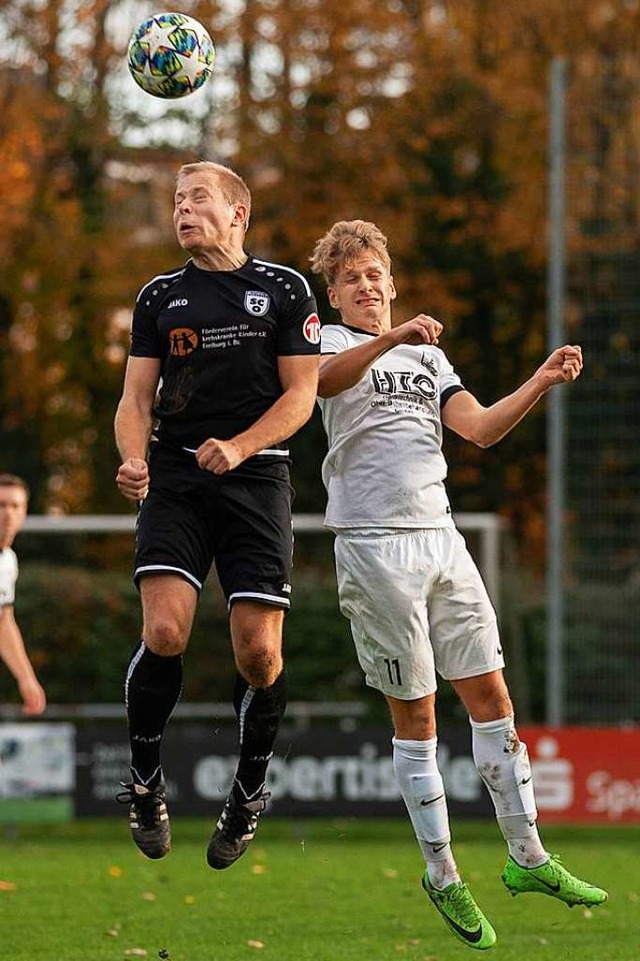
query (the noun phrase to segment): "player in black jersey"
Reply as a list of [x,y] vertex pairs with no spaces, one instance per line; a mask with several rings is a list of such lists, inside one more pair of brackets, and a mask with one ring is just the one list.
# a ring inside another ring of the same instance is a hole
[[252,200],[245,182],[230,169],[210,162],[184,165],[177,174],[173,222],[179,244],[191,256],[186,265],[159,275],[142,288],[134,309],[130,354],[115,420],[116,441],[122,460],[115,481],[125,497],[140,504],[134,575],[141,597],[143,618],[142,641],[131,656],[125,688],[131,755],[131,782],[118,798],[128,804],[134,842],[150,858],[164,857],[171,845],[160,752],[163,730],[182,692],[182,654],[187,646],[200,591],[213,562],[229,607],[231,639],[237,672],[234,702],[240,725],[240,755],[234,783],[208,847],[207,861],[216,870],[230,866],[247,848],[269,795],[265,789],[266,772],[286,699],[281,646],[284,614],[290,603],[292,542],[288,439],[310,418],[316,397],[320,328],[315,301],[305,278],[292,269],[255,258],[243,249]]

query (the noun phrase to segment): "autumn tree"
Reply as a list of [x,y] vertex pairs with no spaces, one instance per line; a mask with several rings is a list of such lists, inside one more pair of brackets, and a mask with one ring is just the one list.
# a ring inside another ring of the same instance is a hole
[[[426,309],[445,322],[445,346],[469,388],[487,404],[517,385],[544,356],[548,94],[548,69],[553,56],[565,54],[584,63],[591,57],[616,56],[637,42],[638,11],[621,0],[595,4],[580,0],[542,0],[535,6],[486,0],[362,0],[356,5],[333,0],[193,0],[183,8],[206,23],[218,48],[216,72],[206,88],[182,104],[160,103],[134,89],[124,70],[124,48],[137,11],[116,0],[31,5],[27,0],[10,0],[0,15],[0,26],[21,46],[21,64],[1,67],[4,181],[1,185],[4,263],[0,273],[5,374],[0,424],[5,444],[32,475],[46,478],[40,501],[67,509],[119,509],[110,480],[114,459],[110,425],[126,350],[126,327],[135,291],[154,271],[181,262],[168,219],[175,168],[183,161],[203,157],[233,164],[254,190],[255,209],[249,241],[252,251],[306,271],[314,241],[336,219],[360,217],[377,221],[390,238],[398,289],[397,320]],[[544,485],[544,419],[542,405],[496,454],[449,442],[453,499],[458,509],[500,509],[523,536],[527,552],[540,556]],[[323,499],[318,470],[324,441],[316,423],[297,438],[302,509],[321,509]],[[321,289],[317,290],[325,319],[332,317]],[[65,29],[73,10],[78,29]]]

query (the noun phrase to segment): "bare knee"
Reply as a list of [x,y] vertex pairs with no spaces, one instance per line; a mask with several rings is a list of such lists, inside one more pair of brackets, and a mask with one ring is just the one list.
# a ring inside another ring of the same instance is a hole
[[471,718],[478,722],[487,722],[499,719],[513,714],[513,705],[501,671],[495,671],[486,674],[451,682]]
[[231,627],[234,654],[237,670],[253,688],[263,688],[271,686],[282,672],[283,662],[281,650],[282,641],[283,611],[271,609],[264,610],[264,606],[239,602],[232,608]]
[[183,653],[187,645],[187,640],[177,621],[167,620],[152,621],[146,624],[143,633],[144,644],[154,653],[160,656],[174,656]]
[[395,736],[402,740],[429,740],[436,736],[435,699],[434,693],[418,699],[404,700],[385,695],[391,712],[394,726]]
[[514,711],[512,702],[508,694],[496,693],[497,694],[476,700],[469,711],[469,714],[472,719],[479,722],[487,722],[507,717],[513,714]]
[[266,688],[273,684],[282,671],[283,667],[282,656],[278,650],[274,650],[272,646],[263,644],[259,642],[252,642],[250,639],[236,651],[236,665],[239,672],[253,688]]
[[143,578],[141,584],[141,596],[143,612],[143,638],[146,645],[151,651],[161,656],[171,656],[182,654],[187,646],[197,602],[197,593],[193,587],[180,578],[167,576],[149,576]]

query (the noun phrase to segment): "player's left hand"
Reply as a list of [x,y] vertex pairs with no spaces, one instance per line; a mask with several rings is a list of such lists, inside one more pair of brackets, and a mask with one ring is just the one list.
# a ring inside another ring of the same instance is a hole
[[37,680],[33,679],[28,679],[19,685],[20,694],[23,702],[23,713],[27,716],[36,716],[42,714],[46,706],[46,696],[43,689]]
[[220,440],[213,438],[209,438],[196,450],[195,457],[201,469],[208,470],[217,475],[223,474],[233,469],[245,459],[242,452],[233,440]]
[[552,352],[544,363],[539,369],[537,373],[544,381],[547,388],[559,384],[576,380],[583,368],[582,348],[577,345],[565,345]]

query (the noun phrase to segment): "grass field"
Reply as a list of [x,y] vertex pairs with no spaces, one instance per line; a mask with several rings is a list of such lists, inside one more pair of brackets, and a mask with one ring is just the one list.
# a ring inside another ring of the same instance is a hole
[[[7,830],[0,846],[0,948],[5,961],[122,961],[137,957],[166,961],[403,961],[445,961],[482,956],[454,940],[420,888],[421,857],[407,821],[289,821],[265,818],[247,855],[228,871],[217,873],[205,867],[204,852],[212,825],[199,820],[174,820],[174,849],[163,862],[149,862],[132,847],[125,818],[118,821],[105,819],[52,826],[22,825],[14,835]],[[457,822],[454,826],[454,849],[460,866],[475,895],[497,930],[498,943],[488,956],[503,961],[640,961],[640,828],[545,828],[542,835],[549,850],[560,853],[567,867],[609,890],[610,902],[593,912],[567,907],[541,895],[509,896],[498,880],[506,852],[494,822]]]

